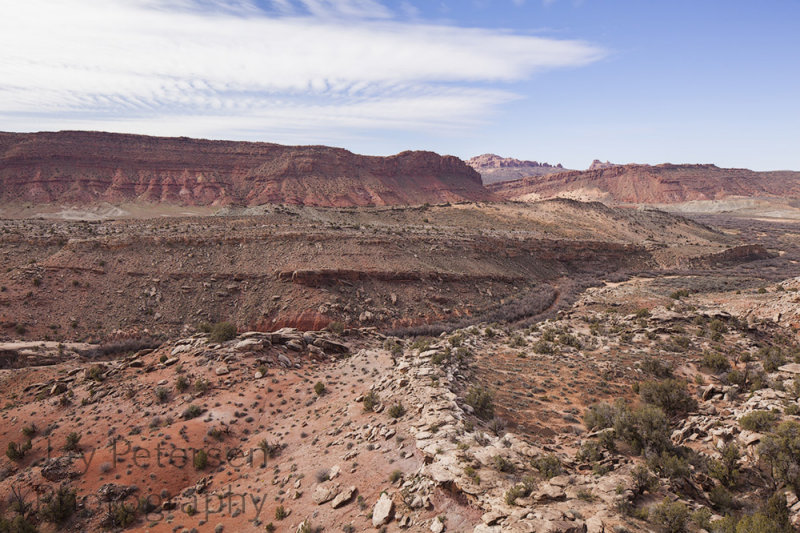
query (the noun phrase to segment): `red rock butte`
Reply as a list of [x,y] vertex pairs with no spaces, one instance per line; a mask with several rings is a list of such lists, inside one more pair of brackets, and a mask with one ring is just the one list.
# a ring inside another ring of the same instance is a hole
[[100,202],[120,203],[138,202],[204,206],[229,205],[257,205],[275,203],[320,206],[414,205],[466,201],[486,201],[495,198],[482,185],[480,175],[458,158],[425,151],[407,151],[387,157],[357,155],[343,149],[323,146],[286,146],[268,143],[222,141],[77,131],[31,133],[0,133],[0,202],[70,203],[89,204]]

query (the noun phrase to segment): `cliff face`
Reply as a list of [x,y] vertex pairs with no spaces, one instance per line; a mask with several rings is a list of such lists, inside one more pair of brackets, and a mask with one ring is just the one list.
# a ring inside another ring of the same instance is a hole
[[493,198],[482,185],[479,174],[457,158],[428,152],[405,152],[389,157],[360,156],[343,149],[320,146],[282,146],[277,144],[152,137],[136,135],[68,131],[53,133],[0,133],[0,202],[20,201],[42,203],[144,202],[189,205],[211,205],[283,203],[322,206],[351,206],[438,203],[467,200],[485,201]]
[[480,173],[484,184],[488,184],[534,176],[542,176],[565,171],[560,163],[556,165],[542,162],[522,160],[511,158],[506,158],[493,154],[484,154],[468,159],[466,163]]
[[670,204],[690,201],[717,200],[733,197],[763,197],[800,198],[800,172],[783,171],[757,172],[745,169],[726,169],[710,165],[683,165],[663,164],[658,166],[640,165],[622,165],[583,171],[564,172],[543,177],[522,179],[488,186],[489,190],[504,199],[549,198],[564,195],[575,195],[606,199],[619,203],[648,204]]

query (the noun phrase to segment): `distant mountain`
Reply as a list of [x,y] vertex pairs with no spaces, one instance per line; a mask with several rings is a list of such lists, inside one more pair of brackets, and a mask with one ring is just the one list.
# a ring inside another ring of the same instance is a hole
[[603,162],[597,159],[594,159],[590,166],[588,170],[595,170],[614,167],[615,166],[620,166],[613,163],[608,162],[610,161]]
[[512,158],[506,158],[493,154],[484,154],[472,158],[466,161],[467,164],[480,173],[484,184],[488,184],[533,176],[541,176],[564,171],[562,164],[552,165],[535,161],[529,161]]
[[516,200],[534,200],[543,198],[564,197],[586,200],[597,200],[619,204],[668,204],[737,198],[763,198],[800,199],[800,172],[790,171],[757,172],[745,169],[724,169],[711,164],[701,165],[686,165],[664,164],[654,166],[629,164],[631,165],[615,165],[591,170],[564,172],[543,177],[529,178],[489,185],[488,189],[503,199]]
[[279,203],[321,206],[352,206],[439,203],[454,201],[490,201],[493,197],[482,185],[480,175],[458,158],[421,151],[409,151],[388,157],[361,156],[343,149],[320,146],[284,146],[275,144],[158,137],[96,132],[64,131],[52,133],[0,133],[0,202],[69,203],[83,204],[136,202],[187,205],[252,205]]

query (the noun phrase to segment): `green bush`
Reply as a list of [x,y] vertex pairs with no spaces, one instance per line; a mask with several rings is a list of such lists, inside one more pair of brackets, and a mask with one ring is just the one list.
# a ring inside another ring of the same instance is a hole
[[10,441],[7,446],[6,454],[9,459],[13,461],[18,461],[22,460],[27,453],[32,447],[32,442],[29,440],[22,444],[17,444],[16,442]]
[[763,410],[755,410],[743,416],[739,419],[739,423],[742,428],[750,431],[759,432],[763,432],[770,429],[781,416],[776,412]]
[[314,386],[314,391],[317,396],[322,396],[326,391],[326,387],[324,383],[317,381]]
[[690,473],[688,463],[685,459],[666,451],[662,451],[659,455],[653,454],[648,460],[648,465],[661,477],[665,477],[671,479],[688,478]]
[[729,360],[725,355],[719,352],[705,352],[703,356],[702,365],[718,373],[727,372],[731,367]]
[[647,357],[642,360],[641,365],[642,370],[659,378],[664,378],[671,377],[673,372],[672,365],[668,362],[655,357]]
[[492,460],[495,467],[498,471],[506,473],[513,473],[516,469],[513,463],[501,455],[497,455],[493,456]]
[[726,517],[713,523],[712,528],[715,533],[791,533],[795,531],[790,521],[790,515],[787,505],[785,495],[780,493],[775,493],[761,508],[758,512],[738,518],[731,516]]
[[176,379],[175,388],[178,392],[184,392],[189,387],[189,383],[187,378],[185,376],[181,375]]
[[406,410],[402,403],[397,402],[390,407],[387,412],[390,417],[396,419],[402,417],[406,412]]
[[21,515],[17,515],[12,519],[8,519],[4,516],[0,516],[0,533],[38,533],[38,530],[34,524],[30,522],[28,518]]
[[283,505],[279,505],[275,510],[275,519],[280,521],[284,519],[288,516],[288,512],[286,510]]
[[661,381],[647,381],[640,384],[639,389],[640,396],[643,401],[661,408],[667,415],[672,416],[686,413],[697,408],[697,402],[689,393],[686,386],[686,382],[675,379],[666,379]]
[[645,405],[632,409],[623,403],[619,402],[615,407],[614,428],[616,435],[638,452],[646,451],[658,453],[671,448],[669,421],[661,408],[651,405]]
[[136,520],[136,506],[123,503],[117,503],[111,502],[109,504],[108,511],[105,522],[112,528],[126,528]]
[[555,455],[551,454],[539,456],[531,460],[532,466],[538,470],[546,480],[561,474],[563,470],[561,463]]
[[76,510],[77,499],[75,490],[66,485],[62,485],[53,493],[48,494],[42,498],[42,503],[39,510],[39,515],[42,520],[49,522],[58,524],[67,520]]
[[208,463],[208,457],[206,452],[202,448],[194,454],[193,461],[194,466],[197,470],[201,470],[205,469]]
[[492,418],[494,414],[493,395],[491,391],[483,387],[471,387],[468,392],[465,398],[465,403],[470,406],[478,417],[485,420]]
[[655,476],[651,475],[649,469],[645,466],[640,464],[633,468],[631,475],[633,483],[632,489],[636,495],[642,495],[645,491],[652,492],[658,488],[658,480]]
[[780,423],[774,432],[765,436],[758,448],[760,457],[769,465],[773,478],[786,484],[793,488],[796,493],[800,493],[800,423],[791,420]]
[[185,420],[189,420],[195,418],[199,416],[203,413],[203,409],[197,405],[191,404],[183,411],[182,416]]
[[741,456],[741,451],[735,443],[731,442],[725,444],[721,451],[721,459],[712,461],[709,467],[709,472],[711,476],[719,480],[725,486],[730,488],[736,485],[740,473],[738,463]]
[[75,432],[72,432],[67,435],[64,447],[64,451],[77,451],[79,448],[79,442],[81,439],[81,435]]
[[157,399],[160,403],[166,403],[169,398],[169,390],[163,387],[157,387],[155,390],[155,395]]
[[607,403],[603,402],[589,406],[586,410],[583,417],[584,423],[589,430],[596,430],[614,427],[615,408]]
[[223,342],[234,339],[237,334],[237,328],[232,322],[219,322],[210,327],[209,339],[214,342]]
[[364,395],[363,402],[363,406],[364,410],[369,412],[373,411],[376,406],[381,402],[378,395],[374,390],[370,390],[369,392]]
[[689,516],[689,512],[687,506],[681,502],[672,502],[666,497],[661,504],[655,506],[651,509],[650,516],[651,521],[668,533],[681,533],[687,530],[687,524]]

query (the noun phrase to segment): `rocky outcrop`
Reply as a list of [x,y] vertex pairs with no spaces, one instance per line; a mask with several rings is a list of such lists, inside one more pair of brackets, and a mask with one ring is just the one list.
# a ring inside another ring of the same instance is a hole
[[465,162],[480,173],[484,184],[496,183],[531,176],[542,176],[565,171],[561,164],[552,165],[548,163],[510,158],[506,158],[493,154],[483,154],[470,159]]
[[711,165],[683,165],[664,164],[655,166],[643,165],[628,165],[596,166],[586,171],[569,171],[543,177],[529,178],[489,185],[488,189],[505,200],[529,200],[563,196],[581,199],[599,199],[621,204],[670,204],[694,201],[719,200],[733,197],[800,198],[800,172],[783,171],[757,172],[745,169],[726,169]]
[[0,133],[0,202],[71,203],[79,204],[141,202],[186,205],[237,205],[286,204],[328,206],[350,206],[440,203],[455,201],[484,201],[493,198],[482,186],[480,175],[458,158],[421,151],[406,151],[390,157],[361,156],[343,149],[320,146],[283,146],[278,144],[155,137],[97,132],[64,131],[26,134]]

